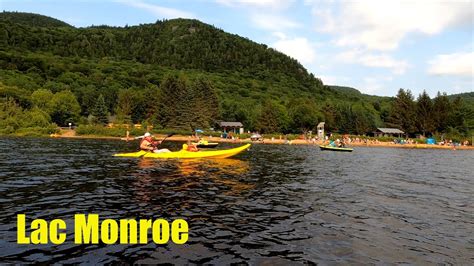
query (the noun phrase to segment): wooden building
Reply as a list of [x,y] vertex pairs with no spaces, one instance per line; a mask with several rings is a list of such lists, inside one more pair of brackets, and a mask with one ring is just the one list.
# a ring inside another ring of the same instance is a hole
[[374,136],[377,137],[400,137],[405,133],[399,129],[395,128],[376,128],[378,129],[374,132]]
[[243,134],[244,132],[243,124],[240,122],[219,122],[219,126],[223,129],[224,132],[229,133],[227,132],[232,132],[235,134]]

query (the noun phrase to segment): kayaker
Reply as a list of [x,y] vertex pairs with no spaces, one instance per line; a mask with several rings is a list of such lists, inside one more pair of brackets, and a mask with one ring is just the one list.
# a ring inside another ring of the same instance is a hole
[[140,149],[146,151],[157,153],[164,152],[171,152],[167,149],[157,149],[158,145],[162,144],[161,143],[161,141],[153,141],[153,139],[152,135],[148,132],[147,131],[144,135],[144,138],[141,140],[140,145]]
[[188,142],[185,149],[188,151],[193,152],[195,152],[199,151],[199,150],[195,144],[191,143],[192,142],[188,140]]

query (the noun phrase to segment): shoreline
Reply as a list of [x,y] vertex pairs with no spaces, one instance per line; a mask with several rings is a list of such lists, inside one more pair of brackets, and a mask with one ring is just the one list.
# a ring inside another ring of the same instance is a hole
[[[209,137],[201,136],[209,142],[228,143],[241,143],[264,144],[293,145],[307,145],[318,146],[323,144],[319,141],[313,142],[309,140],[301,140],[297,139],[285,144],[285,140],[281,139],[265,139],[262,141],[252,141],[249,139],[223,139],[219,137]],[[443,149],[454,150],[453,146],[449,146],[428,144],[395,144],[391,142],[380,142],[376,143],[352,143],[348,144],[348,147],[364,147],[387,148],[421,149]],[[88,139],[101,139],[112,140],[131,141],[135,141],[134,137],[130,137],[129,140],[123,137],[88,135],[80,135],[70,134],[73,132],[68,132],[65,134],[51,136],[54,138]],[[196,139],[189,136],[177,135],[167,138],[167,141],[180,141],[178,142],[196,141]],[[474,150],[474,146],[455,146],[455,150]],[[163,139],[166,135],[158,134],[153,135],[158,139]]]

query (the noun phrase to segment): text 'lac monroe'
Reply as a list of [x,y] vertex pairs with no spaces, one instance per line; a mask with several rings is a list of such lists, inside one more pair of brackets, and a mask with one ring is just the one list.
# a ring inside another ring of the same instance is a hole
[[[164,244],[168,243],[170,239],[174,244],[183,244],[187,242],[189,229],[186,221],[182,219],[176,219],[170,223],[164,219],[158,219],[153,221],[149,219],[121,219],[118,221],[111,219],[106,219],[100,222],[98,214],[76,214],[74,217],[74,243],[77,244],[146,244],[149,242],[148,235],[150,228],[152,233],[152,240],[157,244]],[[55,219],[50,222],[43,219],[34,219],[31,223],[28,229],[31,229],[31,233],[27,236],[26,214],[17,214],[17,244],[63,244],[66,240],[66,222],[61,219]]]

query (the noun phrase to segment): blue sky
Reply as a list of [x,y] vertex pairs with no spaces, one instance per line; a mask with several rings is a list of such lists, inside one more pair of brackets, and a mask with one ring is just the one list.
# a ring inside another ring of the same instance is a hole
[[180,17],[195,18],[224,30],[270,46],[296,59],[325,83],[355,87],[364,93],[394,97],[399,88],[411,89],[415,96],[425,90],[433,97],[438,91],[450,93],[474,92],[474,32],[474,2],[459,0],[452,1],[408,0],[393,1],[375,0],[344,1],[328,0],[236,0],[156,1],[148,0],[88,1],[0,0],[0,10],[33,12],[57,18],[78,27],[103,24],[118,26],[152,23],[159,19],[170,19]]

